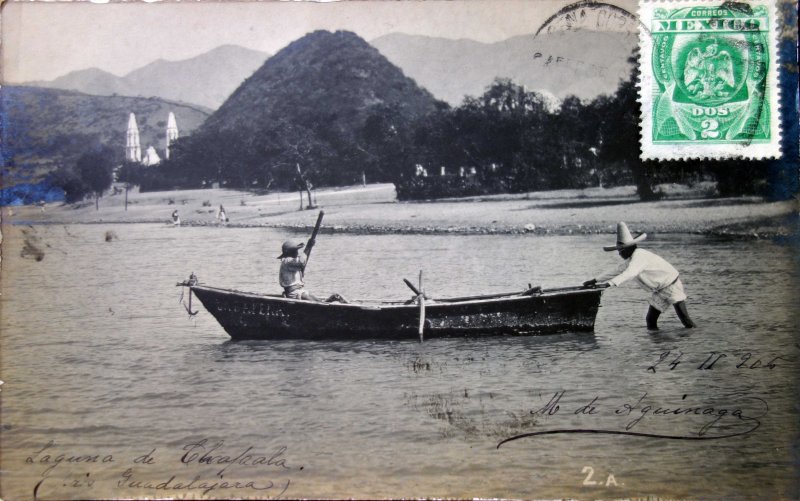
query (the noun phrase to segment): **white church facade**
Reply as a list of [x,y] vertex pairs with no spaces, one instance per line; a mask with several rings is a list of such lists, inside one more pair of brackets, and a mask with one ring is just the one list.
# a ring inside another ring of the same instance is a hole
[[[125,158],[127,162],[139,163],[146,166],[158,165],[161,161],[161,158],[154,146],[148,145],[143,154],[140,139],[138,127],[135,114],[131,112],[129,116],[126,135]],[[175,116],[173,112],[169,112],[165,136],[165,144],[164,155],[166,159],[170,159],[170,147],[173,142],[178,139],[179,133]]]
[[126,138],[126,153],[125,157],[126,161],[130,162],[141,163],[141,150],[140,145],[139,132],[134,113],[130,113],[127,129]]

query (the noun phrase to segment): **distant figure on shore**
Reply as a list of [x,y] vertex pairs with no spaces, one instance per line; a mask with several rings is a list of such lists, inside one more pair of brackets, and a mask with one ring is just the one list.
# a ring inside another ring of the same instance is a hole
[[217,217],[219,224],[225,224],[229,221],[228,220],[225,210],[222,204],[220,204],[217,214]]
[[[323,302],[323,301],[313,295],[304,289],[304,284],[303,280],[307,257],[316,242],[312,239],[310,239],[307,246],[301,242],[285,241],[282,245],[282,254],[277,258],[281,260],[279,275],[279,283],[284,290],[283,296],[287,298]],[[348,302],[338,294],[333,294],[325,302],[339,302],[344,303]],[[300,254],[299,250],[305,247],[304,253]]]
[[616,270],[602,275],[583,283],[584,287],[606,282],[611,286],[618,286],[631,279],[635,279],[639,286],[651,293],[648,311],[646,317],[647,329],[652,330],[658,330],[657,321],[660,315],[672,305],[685,328],[696,327],[689,315],[685,302],[687,297],[677,270],[664,259],[649,251],[637,248],[637,244],[645,239],[647,235],[643,233],[633,238],[625,222],[619,222],[617,229],[617,241],[615,245],[602,247],[606,251],[617,251],[624,261]]
[[180,226],[181,224],[179,214],[177,209],[175,209],[172,214],[172,221],[174,226]]

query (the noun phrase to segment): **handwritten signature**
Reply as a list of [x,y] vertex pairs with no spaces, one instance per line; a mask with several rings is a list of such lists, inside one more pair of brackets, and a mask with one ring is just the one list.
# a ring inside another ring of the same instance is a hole
[[[682,403],[675,406],[665,406],[648,403],[646,392],[634,403],[625,403],[612,409],[615,416],[632,417],[622,429],[577,428],[560,428],[520,434],[506,438],[497,444],[498,449],[505,444],[517,440],[547,435],[572,434],[620,435],[658,439],[681,440],[721,440],[746,435],[756,431],[761,425],[759,418],[764,416],[770,408],[764,399],[754,396],[746,397],[763,405],[763,412],[757,416],[749,414],[740,406],[686,405]],[[698,416],[705,421],[696,433],[673,434],[656,432],[632,431],[644,419],[657,417],[674,425],[677,418]],[[546,405],[536,410],[532,410],[531,414],[539,416],[554,416],[562,410],[560,402],[566,392],[560,391],[555,393]],[[594,397],[590,402],[573,410],[573,415],[595,415],[601,413],[602,408],[599,402],[600,397]],[[747,428],[728,431],[734,425],[745,425]],[[710,433],[714,428],[727,430],[720,433]],[[686,401],[687,395],[682,395],[681,402]],[[733,423],[728,422],[733,419]]]

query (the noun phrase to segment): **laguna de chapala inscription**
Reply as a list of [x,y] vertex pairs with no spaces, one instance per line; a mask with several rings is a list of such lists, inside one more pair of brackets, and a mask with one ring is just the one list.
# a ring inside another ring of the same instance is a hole
[[285,494],[291,485],[291,474],[302,471],[305,467],[292,465],[287,457],[287,447],[282,445],[263,449],[255,446],[230,446],[220,439],[201,438],[175,448],[151,448],[145,453],[131,455],[108,450],[88,450],[63,446],[52,440],[35,450],[24,459],[28,467],[41,468],[32,492],[33,499],[48,499],[68,492],[97,499],[115,492],[133,492],[160,497],[210,496],[243,496],[276,497]]

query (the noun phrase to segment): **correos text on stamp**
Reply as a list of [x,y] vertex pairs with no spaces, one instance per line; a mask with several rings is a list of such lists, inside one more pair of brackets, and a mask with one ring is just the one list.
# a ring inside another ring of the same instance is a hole
[[699,158],[772,158],[780,155],[779,95],[776,46],[775,4],[771,1],[757,1],[745,3],[679,0],[660,2],[640,1],[640,16],[643,28],[640,32],[640,61],[641,143],[643,159],[671,160]]

